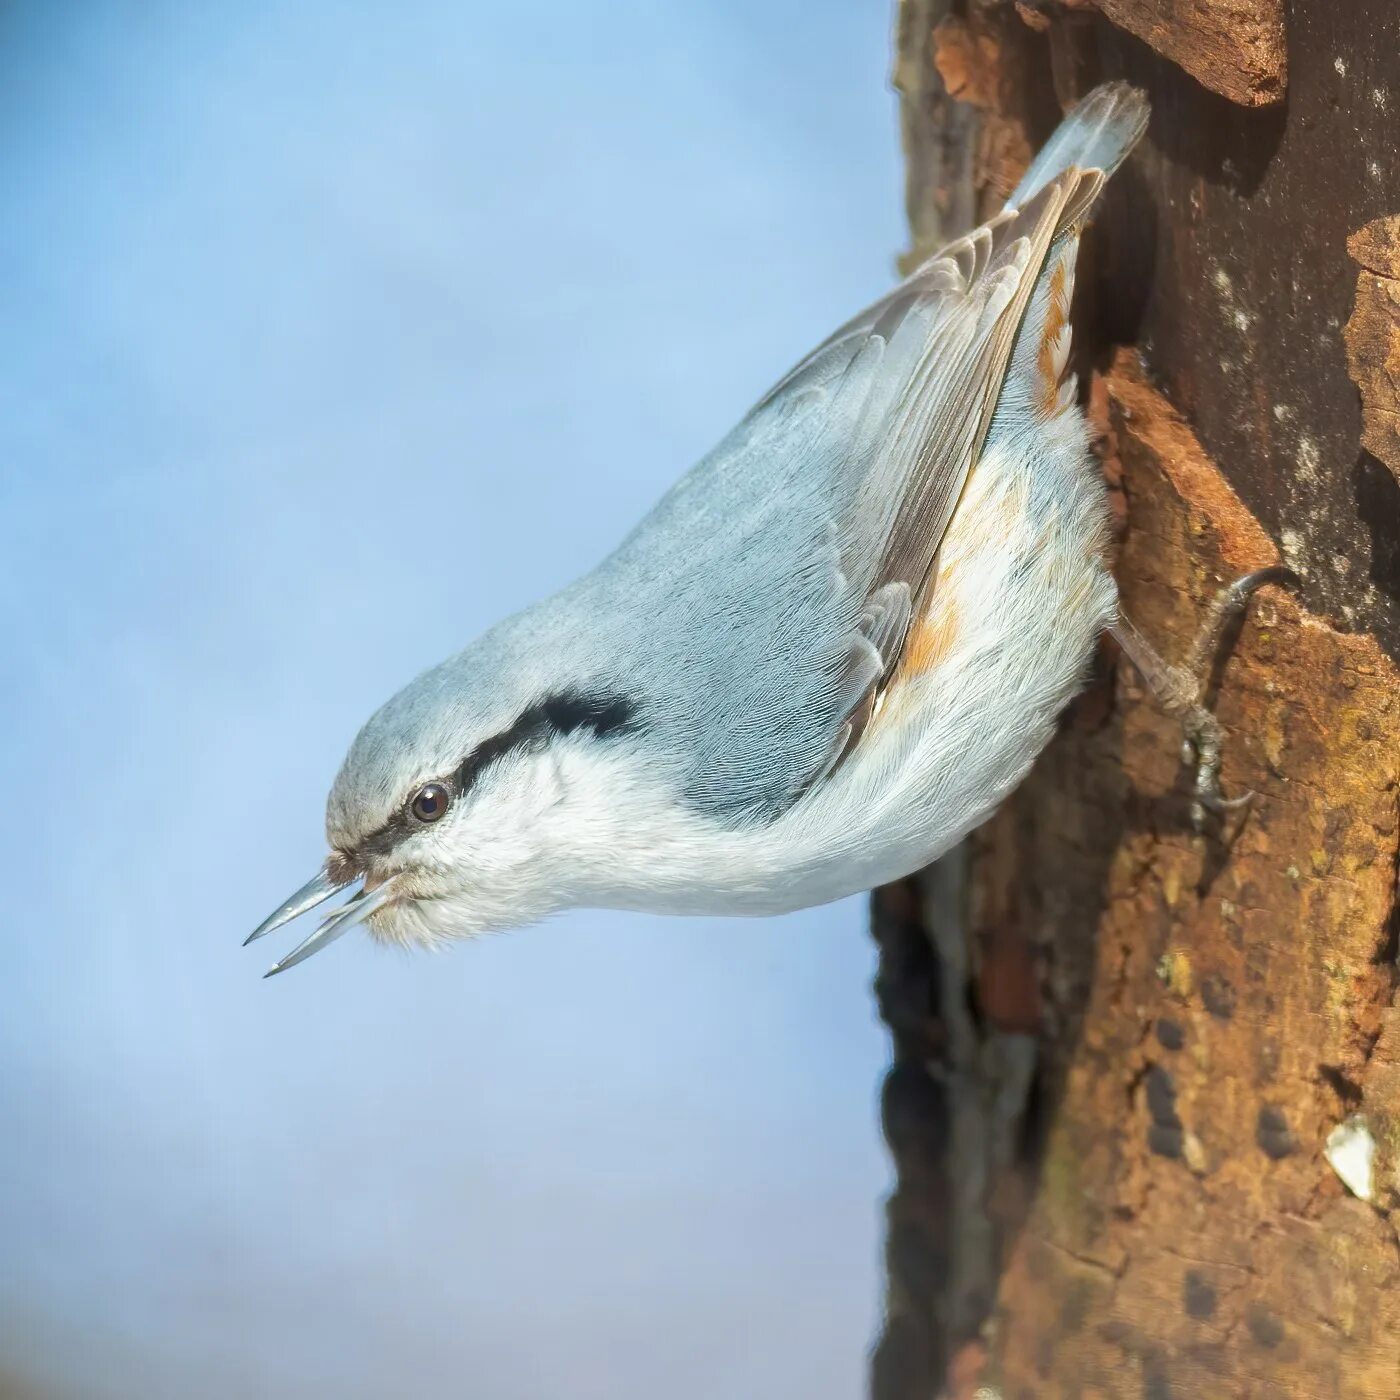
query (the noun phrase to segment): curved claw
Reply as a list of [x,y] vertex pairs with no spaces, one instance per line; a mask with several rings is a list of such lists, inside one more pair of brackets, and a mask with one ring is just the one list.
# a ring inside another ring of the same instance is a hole
[[1243,809],[1250,806],[1258,799],[1259,795],[1256,791],[1251,789],[1234,798],[1227,798],[1217,791],[1209,795],[1201,795],[1200,800],[1209,810],[1219,813],[1227,813]]
[[1258,799],[1258,793],[1251,789],[1233,798],[1224,797],[1219,780],[1219,736],[1217,730],[1211,737],[1216,742],[1197,745],[1197,768],[1194,797],[1191,806],[1192,828],[1199,834],[1205,831],[1207,811],[1221,816],[1248,808]]
[[1198,834],[1205,833],[1208,812],[1219,814],[1245,809],[1258,799],[1253,790],[1233,799],[1222,796],[1219,775],[1224,735],[1219,722],[1206,703],[1210,670],[1233,622],[1242,617],[1255,591],[1268,584],[1297,589],[1302,581],[1295,571],[1283,565],[1273,565],[1244,574],[1218,593],[1208,607],[1185,666],[1168,665],[1126,616],[1121,615],[1111,631],[1166,711],[1180,720],[1185,735],[1180,754],[1184,765],[1195,764],[1196,772],[1190,807],[1191,824]]
[[1193,831],[1198,835],[1204,835],[1208,824],[1208,813],[1220,817],[1251,807],[1259,795],[1253,790],[1248,790],[1236,798],[1225,798],[1218,790],[1212,793],[1197,792],[1191,804],[1190,816]]
[[1291,569],[1280,564],[1254,570],[1237,578],[1217,593],[1209,605],[1193,646],[1185,669],[1194,682],[1197,704],[1204,689],[1208,672],[1232,624],[1243,617],[1255,592],[1268,584],[1294,589],[1301,586],[1301,578]]
[[1226,798],[1221,791],[1219,779],[1223,734],[1218,720],[1203,702],[1208,672],[1233,622],[1243,617],[1255,592],[1269,584],[1293,589],[1302,586],[1297,572],[1283,565],[1273,565],[1242,575],[1217,594],[1198,633],[1186,677],[1194,687],[1195,697],[1183,715],[1186,734],[1182,760],[1189,764],[1194,756],[1197,770],[1191,807],[1192,826],[1198,834],[1205,831],[1208,812],[1220,815],[1248,808],[1258,797],[1252,790],[1234,798]]
[[1261,587],[1272,584],[1295,590],[1301,587],[1302,581],[1299,575],[1291,568],[1281,565],[1275,565],[1252,571],[1235,580],[1229,587],[1227,593],[1240,600],[1245,600]]
[[1221,815],[1247,808],[1257,799],[1257,792],[1249,790],[1234,798],[1226,798],[1221,789],[1219,776],[1223,736],[1218,719],[1210,712],[1199,707],[1187,721],[1188,737],[1184,746],[1183,759],[1189,764],[1194,755],[1196,769],[1193,798],[1190,815],[1193,829],[1200,835],[1205,831],[1208,812]]

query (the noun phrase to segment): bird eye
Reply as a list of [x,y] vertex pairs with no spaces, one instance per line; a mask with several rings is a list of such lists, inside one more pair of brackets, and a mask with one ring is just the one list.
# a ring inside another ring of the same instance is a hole
[[450,799],[448,791],[442,784],[430,783],[420,788],[411,799],[410,810],[413,817],[421,823],[430,824],[439,820],[446,812]]

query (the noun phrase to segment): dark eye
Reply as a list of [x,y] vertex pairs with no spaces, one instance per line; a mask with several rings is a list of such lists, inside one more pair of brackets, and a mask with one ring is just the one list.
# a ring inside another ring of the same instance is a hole
[[421,823],[429,824],[438,821],[447,810],[451,797],[443,785],[436,783],[429,783],[420,788],[411,799],[410,810],[413,817]]

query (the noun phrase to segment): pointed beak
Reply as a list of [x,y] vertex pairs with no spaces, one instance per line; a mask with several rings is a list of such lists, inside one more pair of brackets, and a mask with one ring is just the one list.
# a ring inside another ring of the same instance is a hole
[[325,868],[283,903],[256,928],[245,941],[244,946],[263,937],[329,899],[352,882],[347,880],[338,881],[331,878]]
[[387,882],[370,891],[360,890],[351,900],[328,916],[310,936],[285,957],[271,967],[264,977],[273,976],[305,960],[367,918],[378,909],[389,903],[395,893],[392,882]]
[[[371,890],[361,889],[346,903],[333,911],[312,934],[263,975],[272,976],[300,963],[390,902],[395,892],[391,880]],[[336,879],[323,869],[264,920],[245,941],[244,947],[322,904],[353,883],[357,877]]]

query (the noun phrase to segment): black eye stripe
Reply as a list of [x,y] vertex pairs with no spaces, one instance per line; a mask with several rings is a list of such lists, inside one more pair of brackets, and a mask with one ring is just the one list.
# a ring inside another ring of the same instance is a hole
[[635,708],[631,702],[620,696],[581,695],[574,693],[563,693],[550,697],[539,707],[550,725],[560,733],[569,734],[580,728],[589,728],[599,737],[633,726]]
[[486,767],[515,749],[546,742],[556,735],[567,736],[585,728],[599,738],[636,727],[634,704],[622,696],[560,692],[525,710],[508,729],[484,741],[464,759],[454,775],[454,786],[458,795],[467,792]]
[[[526,709],[507,729],[485,740],[472,750],[449,778],[436,780],[448,788],[454,800],[468,792],[486,768],[515,749],[544,744],[556,736],[568,736],[585,729],[600,738],[640,729],[636,703],[616,693],[561,691]],[[379,829],[363,839],[352,854],[361,864],[366,855],[388,853],[410,832],[423,830],[423,823],[414,819],[409,811],[410,796],[405,805]],[[415,797],[425,784],[414,789]]]

